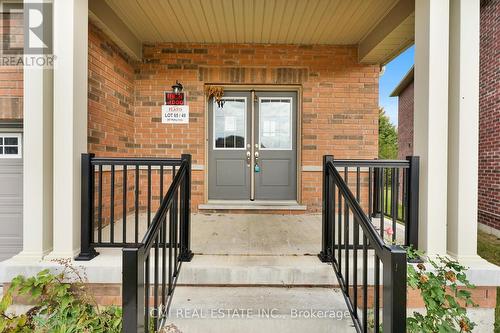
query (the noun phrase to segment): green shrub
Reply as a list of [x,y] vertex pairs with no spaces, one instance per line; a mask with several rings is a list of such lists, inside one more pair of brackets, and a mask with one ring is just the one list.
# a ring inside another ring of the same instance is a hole
[[[470,291],[458,288],[458,282],[467,289],[471,289],[475,287],[468,280],[465,273],[467,269],[456,261],[445,257],[437,256],[435,260],[427,257],[427,262],[432,266],[433,270],[429,272],[423,263],[418,264],[416,270],[413,265],[408,265],[408,286],[413,289],[418,289],[424,301],[426,311],[425,315],[414,311],[413,316],[407,319],[408,332],[437,332],[441,333],[456,332],[471,332],[475,325],[468,317],[465,306],[476,306],[472,300]],[[418,254],[410,249],[408,252],[408,258],[414,258]]]
[[[36,276],[27,278],[21,275],[14,278],[9,288],[5,293],[0,302],[0,332],[5,333],[45,332],[58,333],[96,333],[100,332],[113,333],[121,333],[122,323],[122,310],[118,307],[112,307],[100,308],[91,294],[87,290],[84,283],[85,281],[78,271],[66,262],[62,262],[64,269],[60,274],[53,274],[46,270],[39,272]],[[13,299],[16,296],[26,296],[34,306],[25,313],[16,315],[7,313],[7,308],[12,305]]]

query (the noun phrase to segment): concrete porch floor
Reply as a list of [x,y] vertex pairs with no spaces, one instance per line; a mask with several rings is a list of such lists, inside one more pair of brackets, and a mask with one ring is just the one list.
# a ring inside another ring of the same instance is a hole
[[[322,218],[321,214],[299,214],[295,215],[285,214],[236,214],[214,213],[197,213],[192,215],[191,242],[192,251],[196,254],[211,255],[245,255],[270,256],[317,255],[321,249],[321,238]],[[123,238],[123,219],[114,222],[114,242],[121,242]],[[134,235],[134,216],[130,214],[127,218],[127,241],[132,242]],[[139,241],[144,236],[147,226],[147,216],[143,212],[139,217]],[[397,243],[402,243],[404,239],[404,225],[396,224]],[[107,242],[110,238],[110,225],[102,228],[102,241]],[[385,228],[392,226],[392,221],[385,218]],[[379,220],[378,218],[373,220],[375,227],[378,231]],[[98,237],[97,231],[94,238]],[[352,227],[350,235],[352,238]]]

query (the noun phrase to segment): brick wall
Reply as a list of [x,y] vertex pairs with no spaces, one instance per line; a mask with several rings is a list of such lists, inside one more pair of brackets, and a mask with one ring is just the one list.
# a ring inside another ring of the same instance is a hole
[[499,170],[500,164],[500,82],[500,23],[498,14],[500,10],[500,0],[482,0],[481,5],[480,61],[480,115],[479,124],[480,128],[479,135],[479,189],[478,218],[480,223],[487,225],[496,229],[500,229],[500,174]]
[[[153,44],[144,47],[144,62],[138,67],[135,85],[136,109],[136,152],[141,155],[176,156],[182,153],[191,153],[195,164],[205,165],[205,118],[206,110],[204,88],[205,83],[226,84],[290,84],[301,85],[303,89],[302,104],[302,165],[321,166],[322,154],[333,154],[338,158],[373,158],[377,157],[378,137],[378,66],[363,65],[357,64],[356,47],[229,44],[224,45],[179,44]],[[165,125],[160,122],[160,107],[163,102],[162,92],[169,89],[176,79],[184,85],[189,97],[190,125]],[[302,172],[302,199],[312,212],[319,210],[321,205],[321,172]],[[204,171],[194,172],[193,201],[195,206],[203,200],[204,188]]]
[[413,155],[413,134],[414,130],[413,123],[414,101],[414,84],[412,81],[400,94],[398,98],[398,159],[406,159],[406,156],[409,156]]
[[[19,120],[23,118],[23,67],[0,66],[0,119],[15,120]],[[0,13],[0,36],[2,36],[2,42],[5,41],[9,43],[10,47],[23,49],[23,15],[20,13]]]
[[88,118],[88,137],[89,151],[99,156],[125,156],[134,154],[134,65],[106,35],[93,25],[89,25],[89,41]]
[[[153,44],[144,46],[144,60],[140,63],[132,61],[101,31],[90,23],[89,28],[89,115],[88,150],[98,156],[163,156],[176,157],[183,153],[192,153],[194,165],[205,165],[205,126],[206,102],[204,94],[205,84],[259,84],[300,85],[302,89],[302,134],[302,166],[321,166],[322,154],[334,154],[336,158],[376,158],[378,147],[378,66],[357,64],[356,47],[342,46],[254,45],[240,44],[220,45],[186,44]],[[189,97],[190,113],[190,125],[170,125],[161,123],[162,92],[169,88],[177,79],[182,83]],[[302,172],[302,184],[298,184],[302,192],[302,202],[308,206],[310,211],[318,211],[321,206],[321,172]],[[194,170],[193,175],[193,211],[204,200],[205,182],[205,170]],[[121,187],[117,187],[116,196],[120,196]],[[5,72],[0,75],[10,75]]]

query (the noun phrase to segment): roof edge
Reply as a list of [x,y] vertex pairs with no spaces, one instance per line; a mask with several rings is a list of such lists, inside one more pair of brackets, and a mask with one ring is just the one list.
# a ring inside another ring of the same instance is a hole
[[402,80],[399,82],[395,89],[391,92],[390,97],[395,97],[399,96],[404,89],[414,80],[414,66],[412,66],[410,70],[406,73]]

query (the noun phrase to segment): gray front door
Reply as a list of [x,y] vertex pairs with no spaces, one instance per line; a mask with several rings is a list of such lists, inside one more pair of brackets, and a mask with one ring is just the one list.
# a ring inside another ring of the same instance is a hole
[[255,145],[255,163],[260,167],[260,172],[255,172],[255,200],[296,200],[296,181],[297,177],[296,168],[296,94],[281,92],[257,92],[255,116],[254,136],[256,140]]
[[208,182],[209,190],[209,199],[230,200],[295,200],[297,191],[296,130],[297,97],[295,92],[264,92],[254,91],[230,92],[226,91],[221,106],[213,100],[209,100],[209,178]]

